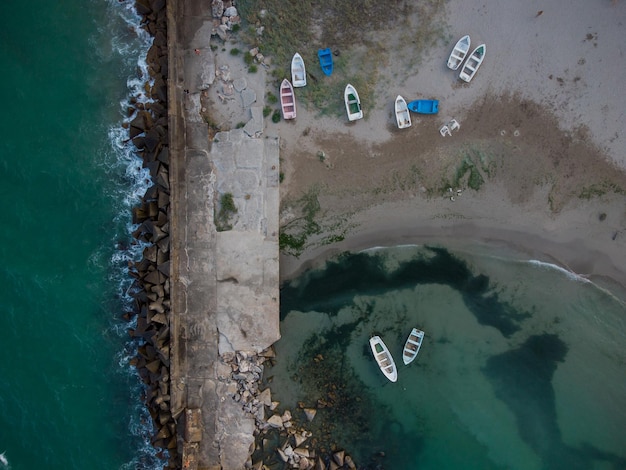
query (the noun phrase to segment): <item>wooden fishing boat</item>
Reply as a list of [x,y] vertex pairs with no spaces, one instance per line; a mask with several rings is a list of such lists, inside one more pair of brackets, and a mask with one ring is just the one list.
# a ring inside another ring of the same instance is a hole
[[415,113],[424,114],[434,114],[438,113],[438,108],[439,100],[415,100],[408,103],[407,106],[409,110]]
[[285,120],[293,119],[296,118],[296,109],[295,96],[292,84],[286,79],[284,79],[281,84],[280,89],[280,100],[282,113]]
[[401,95],[397,95],[395,102],[395,112],[397,124],[399,129],[407,128],[411,126],[411,120],[409,110],[406,101]]
[[349,121],[353,121],[363,118],[363,113],[361,107],[360,100],[359,96],[356,90],[351,84],[347,84],[344,93],[344,99]]
[[471,42],[469,34],[461,38],[455,45],[448,59],[447,64],[448,68],[456,71],[465,59],[469,51]]
[[296,52],[293,57],[291,63],[292,85],[294,87],[303,87],[307,85],[306,76],[306,71],[304,61],[300,54]]
[[333,62],[332,53],[329,47],[324,49],[318,49],[318,56],[323,73],[328,76],[332,75],[333,69]]
[[406,341],[403,351],[403,361],[406,366],[413,361],[416,357],[419,352],[424,336],[424,332],[416,328],[413,328]]
[[369,339],[371,349],[374,357],[382,373],[392,382],[397,382],[397,369],[393,358],[386,345],[379,336],[374,336]]
[[475,49],[468,58],[461,70],[459,77],[466,82],[470,82],[478,70],[484,59],[486,51],[486,44],[481,44]]

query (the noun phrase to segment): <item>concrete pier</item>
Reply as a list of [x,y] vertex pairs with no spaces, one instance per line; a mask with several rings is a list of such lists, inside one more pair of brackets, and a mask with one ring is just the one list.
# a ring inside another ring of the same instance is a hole
[[[169,62],[168,99],[171,205],[170,229],[171,239],[171,346],[170,353],[171,409],[179,424],[179,447],[182,451],[183,468],[242,469],[253,444],[254,420],[232,399],[233,384],[230,378],[230,366],[223,360],[237,352],[256,354],[272,345],[279,337],[279,248],[278,244],[279,176],[279,153],[278,140],[263,137],[262,103],[255,103],[243,111],[250,117],[246,127],[254,132],[241,129],[218,133],[212,141],[209,137],[209,127],[200,114],[200,94],[211,86],[215,78],[214,55],[210,48],[214,26],[210,2],[182,1],[167,3]],[[231,194],[237,210],[231,216],[232,229],[217,232],[215,220],[221,196]]]

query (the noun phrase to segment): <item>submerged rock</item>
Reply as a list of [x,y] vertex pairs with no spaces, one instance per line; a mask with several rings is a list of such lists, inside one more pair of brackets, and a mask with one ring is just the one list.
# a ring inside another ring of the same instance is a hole
[[341,450],[342,451],[335,452],[333,455],[333,459],[339,466],[343,466],[345,462],[345,451]]
[[308,421],[311,422],[314,418],[316,416],[317,410],[313,408],[306,408],[305,407],[304,412]]
[[271,427],[278,428],[283,428],[283,422],[282,418],[278,415],[274,414],[267,421],[267,425],[268,423]]
[[272,403],[271,398],[271,389],[267,388],[261,392],[258,396],[257,398],[261,404],[262,404],[269,407]]

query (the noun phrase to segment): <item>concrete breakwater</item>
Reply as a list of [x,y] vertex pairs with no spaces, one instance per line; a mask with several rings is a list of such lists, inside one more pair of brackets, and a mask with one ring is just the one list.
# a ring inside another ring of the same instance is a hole
[[[278,339],[278,141],[247,137],[240,131],[222,132],[215,140],[220,142],[212,153],[207,124],[198,113],[200,95],[212,82],[216,71],[208,53],[210,37],[216,27],[210,4],[199,6],[194,2],[166,2],[162,0],[136,0],[135,5],[143,26],[154,38],[146,57],[150,78],[144,86],[149,103],[132,102],[128,134],[153,182],[133,212],[134,238],[146,245],[142,259],[131,266],[130,273],[133,278],[134,310],[127,316],[137,324],[129,333],[138,341],[138,355],[133,361],[145,386],[145,401],[155,425],[152,443],[167,460],[166,468],[240,469],[251,464],[256,419],[265,417],[258,396],[265,358],[271,355],[270,345]],[[220,197],[228,193],[239,214],[228,229],[220,233],[216,219]],[[261,108],[248,109],[258,124]]]
[[[150,78],[144,89],[151,100],[145,105],[136,101],[130,111],[129,136],[150,173],[153,184],[133,211],[134,237],[146,246],[141,260],[132,265],[134,310],[127,315],[137,323],[130,333],[138,342],[138,355],[133,361],[145,386],[145,401],[154,423],[153,445],[167,458],[166,468],[238,470],[245,468],[355,468],[352,460],[341,451],[324,456],[312,449],[310,434],[286,411],[279,412],[268,388],[261,389],[265,361],[274,359],[271,345],[279,338],[278,213],[279,158],[278,139],[263,137],[263,88],[243,87],[241,110],[248,122],[244,128],[224,131],[210,138],[208,125],[202,116],[202,102],[217,75],[211,40],[224,41],[233,15],[233,2],[212,1],[201,4],[194,1],[135,0],[144,28],[155,38],[146,56]],[[236,209],[227,225],[217,220],[225,194]],[[307,419],[313,419],[315,409],[302,410]],[[234,86],[237,77],[225,78],[223,69],[221,78]]]

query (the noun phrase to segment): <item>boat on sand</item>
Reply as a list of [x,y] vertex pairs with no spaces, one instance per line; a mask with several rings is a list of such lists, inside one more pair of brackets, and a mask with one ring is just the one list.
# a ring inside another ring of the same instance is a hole
[[475,49],[468,58],[463,67],[459,75],[460,78],[466,82],[470,82],[478,70],[484,59],[486,51],[486,44],[481,44]]
[[333,69],[333,62],[332,53],[329,47],[324,49],[318,49],[318,56],[323,73],[328,76],[332,75]]
[[397,369],[392,356],[382,339],[378,336],[374,336],[369,339],[371,349],[375,359],[376,360],[381,371],[391,382],[397,382]]
[[354,121],[363,118],[363,113],[361,108],[360,99],[358,94],[356,90],[351,84],[347,84],[345,88],[344,94],[344,98],[348,117],[349,121]]
[[424,336],[424,332],[416,328],[413,328],[406,341],[404,346],[403,353],[403,361],[406,366],[413,361],[416,357],[419,352]]
[[285,120],[293,119],[296,118],[296,111],[295,96],[292,84],[286,79],[284,79],[281,84],[280,89],[280,100],[282,113]]
[[448,68],[456,71],[463,62],[468,54],[471,42],[469,35],[465,35],[456,43],[448,59],[447,64]]
[[306,76],[306,71],[304,61],[300,54],[296,52],[293,57],[291,63],[292,85],[294,87],[303,87],[307,85]]
[[423,99],[421,100],[415,100],[408,103],[407,106],[409,110],[415,113],[424,114],[437,114],[439,101],[437,100],[429,100]]
[[395,112],[397,124],[399,129],[407,128],[411,126],[411,120],[409,111],[407,105],[406,101],[401,95],[397,95],[395,102]]

